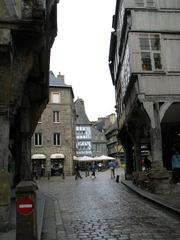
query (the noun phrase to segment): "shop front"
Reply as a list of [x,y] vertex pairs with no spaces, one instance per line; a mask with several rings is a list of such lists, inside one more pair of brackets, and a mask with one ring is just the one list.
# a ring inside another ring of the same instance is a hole
[[59,176],[64,175],[64,158],[65,158],[63,154],[58,153],[54,153],[56,154],[52,154],[50,157],[51,163],[51,176]]
[[32,169],[33,177],[37,177],[36,178],[45,176],[46,159],[46,156],[43,154],[34,154],[31,156],[32,162]]

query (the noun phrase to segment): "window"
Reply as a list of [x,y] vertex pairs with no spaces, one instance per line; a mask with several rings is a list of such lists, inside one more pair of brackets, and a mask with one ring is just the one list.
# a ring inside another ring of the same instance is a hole
[[160,36],[157,34],[141,34],[140,37],[140,44],[141,54],[142,70],[147,71],[161,70],[162,69],[161,58],[161,51],[160,40]]
[[42,139],[43,141],[42,137],[42,133],[35,133],[35,146],[42,146],[42,141],[43,143]]
[[58,146],[62,145],[61,144],[61,138],[60,133],[54,133],[53,136],[53,145]]
[[136,5],[139,7],[155,7],[155,1],[157,0],[135,0]]
[[53,111],[53,122],[55,123],[59,123],[60,121],[60,112],[58,111]]
[[51,103],[60,103],[60,92],[51,92]]
[[100,144],[96,144],[95,146],[96,148],[96,152],[100,152],[101,150],[101,145]]

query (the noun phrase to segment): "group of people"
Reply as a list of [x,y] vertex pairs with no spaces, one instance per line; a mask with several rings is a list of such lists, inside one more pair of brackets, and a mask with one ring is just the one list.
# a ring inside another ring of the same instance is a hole
[[[89,167],[89,165],[87,165],[86,173],[87,172],[89,172],[89,169],[90,169],[91,172],[91,177],[92,179],[96,178],[96,170],[98,169],[99,172],[99,165],[97,166],[93,161],[92,164],[91,163],[90,168]],[[112,179],[115,178],[115,173],[116,163],[114,161],[110,161],[109,164],[109,168],[111,171],[111,177]],[[79,179],[78,178],[82,179],[82,177],[80,173],[80,168],[78,164],[76,164],[75,167],[75,180]],[[86,176],[88,176],[87,173]],[[88,171],[87,170],[88,168]]]

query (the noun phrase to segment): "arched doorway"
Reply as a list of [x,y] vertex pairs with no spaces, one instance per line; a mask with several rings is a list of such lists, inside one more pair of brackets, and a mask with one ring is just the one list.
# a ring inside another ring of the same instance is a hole
[[161,122],[162,135],[163,151],[163,156],[164,164],[167,169],[171,169],[171,158],[175,150],[179,150],[180,152],[180,104],[179,102],[175,102],[170,106],[164,115],[164,116]]

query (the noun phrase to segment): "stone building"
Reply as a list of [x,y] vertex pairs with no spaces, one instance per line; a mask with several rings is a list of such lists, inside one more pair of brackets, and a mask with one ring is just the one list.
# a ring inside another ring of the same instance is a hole
[[98,120],[93,122],[94,127],[99,131],[105,135],[106,139],[106,147],[107,155],[116,158],[117,155],[116,152],[118,142],[117,141],[117,137],[113,135],[117,135],[117,131],[115,131],[113,130],[115,125],[116,125],[117,121],[116,117],[114,113],[111,114],[105,117],[99,117]]
[[57,32],[57,0],[38,0],[34,1],[18,0],[1,0],[0,3],[0,181],[2,185],[0,196],[0,228],[5,229],[8,224],[10,190],[8,182],[8,176],[7,171],[11,172],[13,186],[21,180],[27,180],[31,179],[31,170],[30,166],[31,162],[31,137],[40,116],[48,101],[48,84],[49,66],[50,50]]
[[107,155],[115,158],[118,160],[123,160],[124,158],[124,153],[122,145],[119,143],[118,138],[119,130],[118,132],[117,122],[117,118],[115,114],[113,113],[105,117],[99,117],[97,121],[93,122],[93,124],[97,130],[98,129],[101,132],[103,132],[106,138],[106,141]]
[[115,14],[113,17],[113,26],[114,30],[111,35],[110,51],[109,58],[109,65],[113,83],[115,87],[118,121],[119,136],[126,152],[127,178],[131,177],[133,171],[142,171],[141,151],[142,145],[147,147],[151,154],[153,168],[151,174],[152,180],[159,179],[160,183],[169,176],[167,170],[171,170],[171,156],[174,149],[180,147],[180,113],[180,60],[180,23],[180,0],[117,0]]
[[76,156],[78,157],[89,156],[93,157],[103,155],[107,155],[106,142],[105,134],[97,130],[89,120],[85,111],[84,101],[83,100],[78,98],[75,102],[76,118]]
[[75,127],[74,123],[75,117],[75,112],[73,100],[74,96],[72,87],[64,83],[64,76],[59,74],[57,79],[52,72],[50,72],[49,79],[49,102],[46,107],[46,108],[42,114],[34,133],[32,139],[31,157],[34,175],[43,176],[51,175],[51,176],[64,174],[67,175],[72,175],[73,171],[73,159],[75,147]]

